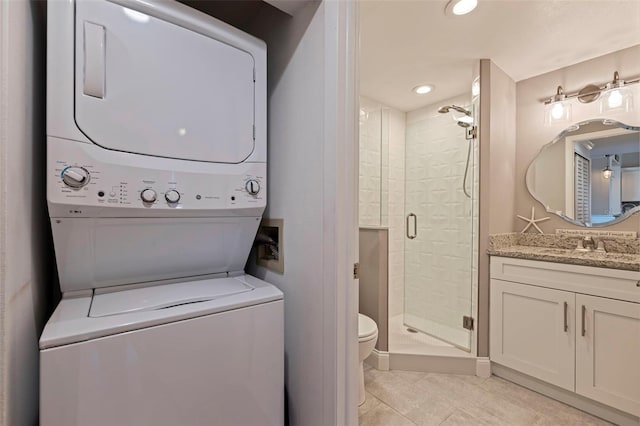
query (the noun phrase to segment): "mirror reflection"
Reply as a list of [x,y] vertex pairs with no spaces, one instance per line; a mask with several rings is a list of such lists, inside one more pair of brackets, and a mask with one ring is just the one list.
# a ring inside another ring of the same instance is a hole
[[530,165],[526,177],[526,184],[533,197],[544,205],[547,211],[557,214],[575,224],[586,226],[602,226],[620,221],[634,212],[640,210],[640,127],[631,126],[611,120],[590,120],[569,127],[543,148]]

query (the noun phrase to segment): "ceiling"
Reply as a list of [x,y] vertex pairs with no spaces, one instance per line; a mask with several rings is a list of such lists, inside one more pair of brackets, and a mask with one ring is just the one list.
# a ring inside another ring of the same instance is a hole
[[[360,87],[363,95],[403,111],[409,111],[453,97],[470,92],[471,82],[479,59],[489,58],[516,81],[522,80],[622,49],[640,44],[640,0],[480,0],[477,9],[468,15],[456,17],[445,16],[444,11],[447,0],[362,0],[360,19]],[[433,84],[437,87],[432,93],[420,96],[413,93],[411,88],[424,83]]]

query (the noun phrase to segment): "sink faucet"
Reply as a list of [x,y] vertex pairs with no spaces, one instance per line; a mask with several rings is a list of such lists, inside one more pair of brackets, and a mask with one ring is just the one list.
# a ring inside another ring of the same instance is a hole
[[580,241],[579,241],[577,246],[575,250],[577,251],[584,252],[589,252],[594,250],[595,244],[594,240],[590,236],[586,236]]
[[579,241],[577,246],[575,250],[581,252],[588,252],[595,251],[599,253],[606,253],[604,245],[604,240],[602,239],[596,240],[590,236],[586,236],[581,240]]

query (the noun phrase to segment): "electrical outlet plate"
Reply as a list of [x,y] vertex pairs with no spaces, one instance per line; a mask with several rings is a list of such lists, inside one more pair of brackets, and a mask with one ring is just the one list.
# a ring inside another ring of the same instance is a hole
[[263,218],[259,228],[258,233],[264,233],[270,236],[277,244],[277,248],[278,254],[277,258],[271,257],[266,246],[260,244],[257,248],[256,255],[256,264],[278,273],[284,273],[284,260],[283,219],[275,219]]

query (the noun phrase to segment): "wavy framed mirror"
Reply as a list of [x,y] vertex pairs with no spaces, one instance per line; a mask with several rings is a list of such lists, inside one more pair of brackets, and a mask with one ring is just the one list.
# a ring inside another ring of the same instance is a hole
[[545,145],[531,163],[526,174],[526,185],[531,195],[545,207],[547,212],[553,213],[576,225],[591,227],[607,226],[621,221],[640,210],[640,127],[630,125],[607,119],[598,119],[585,121],[568,127],[549,143]]

